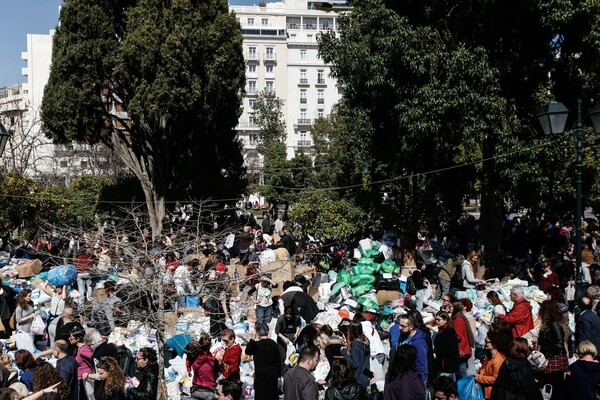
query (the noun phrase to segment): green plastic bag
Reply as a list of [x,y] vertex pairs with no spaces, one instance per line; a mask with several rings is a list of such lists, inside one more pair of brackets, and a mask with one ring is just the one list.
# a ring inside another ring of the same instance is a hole
[[392,260],[384,260],[382,264],[381,265],[381,271],[385,273],[395,273],[394,271],[398,268],[396,263]]
[[381,269],[381,264],[377,263],[373,263],[375,264],[373,265],[375,269],[374,272],[376,275],[380,273]]
[[330,297],[334,297],[335,296],[339,293],[341,289],[347,285],[345,282],[338,282],[333,285],[331,290]]
[[366,310],[373,311],[380,311],[380,306],[372,298],[366,297],[360,297],[357,302],[362,305],[363,309],[363,310],[368,311]]
[[325,258],[320,261],[319,265],[323,270],[328,271],[330,268],[331,261],[327,258]]
[[350,273],[346,270],[343,270],[339,272],[337,276],[337,282],[343,282],[346,284],[350,284],[352,278],[351,277]]
[[377,241],[372,241],[372,249],[377,250],[379,250],[382,244],[381,242]]
[[368,293],[373,290],[373,285],[369,284],[363,284],[365,285],[360,285],[353,288],[352,289],[352,295],[355,296],[360,296],[365,294]]
[[359,265],[352,267],[353,275],[356,276],[366,274],[372,275],[375,271],[375,267],[373,266],[357,266]]
[[360,266],[370,266],[374,264],[374,261],[370,258],[362,257],[362,258],[358,260],[357,265]]
[[377,250],[369,249],[371,250],[367,250],[362,254],[367,257],[372,258],[378,255],[380,252]]
[[356,286],[366,284],[372,284],[374,283],[376,279],[373,275],[367,274],[360,274],[362,275],[358,275],[354,276],[351,282],[351,286]]

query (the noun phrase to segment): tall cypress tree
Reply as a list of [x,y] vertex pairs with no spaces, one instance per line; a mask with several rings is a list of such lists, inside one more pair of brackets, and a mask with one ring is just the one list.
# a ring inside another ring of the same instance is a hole
[[154,236],[160,235],[168,201],[187,198],[235,197],[245,190],[243,159],[235,131],[245,82],[242,37],[237,21],[229,11],[226,0],[65,0],[54,40],[50,78],[45,90],[42,112],[43,131],[56,142],[104,143],[116,151],[140,182],[145,195]]

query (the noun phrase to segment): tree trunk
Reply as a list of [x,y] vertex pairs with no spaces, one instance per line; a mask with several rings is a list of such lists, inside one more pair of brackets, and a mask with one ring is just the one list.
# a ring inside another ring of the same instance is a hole
[[[480,240],[486,268],[486,275],[493,275],[497,273],[500,262],[500,251],[502,228],[502,220],[503,204],[501,192],[498,190],[499,184],[499,179],[496,170],[496,166],[494,161],[483,163],[482,172],[481,201],[480,224]],[[494,146],[489,144],[483,144],[483,159],[490,158],[493,152]]]
[[129,143],[125,141],[118,135],[114,133],[112,143],[115,153],[127,166],[139,181],[143,190],[145,197],[150,225],[152,230],[152,236],[154,240],[162,235],[162,226],[166,211],[165,198],[163,194],[158,193],[155,183],[151,180],[152,174],[145,165],[152,166],[151,159],[146,164],[145,160],[139,158],[132,149]]

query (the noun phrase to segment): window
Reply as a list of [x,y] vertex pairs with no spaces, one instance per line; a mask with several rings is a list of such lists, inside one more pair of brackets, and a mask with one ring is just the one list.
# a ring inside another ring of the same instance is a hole
[[256,73],[257,69],[257,65],[255,64],[249,64],[248,67],[248,72],[251,73]]
[[274,65],[272,64],[267,64],[265,67],[265,72],[268,74],[272,74],[274,71]]
[[265,91],[266,90],[268,92],[273,92],[274,90],[274,82],[272,81],[266,81]]
[[64,160],[62,161],[60,161],[60,167],[65,168],[69,167],[68,166],[68,161]]
[[324,104],[324,91],[323,89],[319,89],[317,93],[317,96],[318,104]]
[[87,168],[88,166],[88,162],[86,161],[81,161],[81,167],[83,168]]
[[329,29],[330,24],[329,20],[322,20],[322,29]]
[[297,36],[294,32],[293,34],[290,34],[290,41],[294,42],[295,41],[297,40]]
[[307,59],[307,55],[306,50],[300,50],[300,56],[301,60],[305,60]]
[[312,42],[313,40],[313,35],[309,34],[308,36],[307,34],[307,40],[308,42]]
[[253,110],[254,107],[256,103],[256,99],[249,99],[248,103],[249,109],[249,110]]
[[250,26],[254,26],[254,18],[247,18],[247,25]]
[[302,141],[306,141],[307,137],[307,132],[305,131],[301,131],[299,132],[300,140]]
[[248,94],[255,94],[256,92],[256,81],[248,81]]
[[321,84],[325,83],[324,76],[324,70],[318,70],[317,75],[317,83]]
[[307,110],[305,109],[301,109],[300,112],[300,119],[302,120],[306,120],[307,118]]
[[317,117],[320,118],[324,118],[324,109],[318,109],[317,112]]
[[249,47],[249,58],[256,58],[256,47]]
[[249,134],[248,138],[249,140],[249,144],[251,145],[255,145],[257,142],[257,135],[255,134]]
[[250,115],[248,121],[248,127],[254,127],[255,125],[255,117],[252,115]]
[[300,103],[302,104],[306,104],[307,102],[307,90],[305,89],[301,89],[300,92]]
[[302,83],[307,82],[307,74],[306,69],[301,69],[300,72],[300,79]]
[[269,26],[268,18],[261,18],[261,25],[262,27],[266,27]]
[[7,98],[8,96],[8,88],[0,88],[0,98]]
[[267,47],[266,49],[265,58],[268,60],[273,60],[274,58],[274,49],[271,47]]

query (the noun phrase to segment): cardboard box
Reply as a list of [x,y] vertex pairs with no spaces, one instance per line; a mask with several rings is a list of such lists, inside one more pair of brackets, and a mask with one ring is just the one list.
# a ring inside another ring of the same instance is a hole
[[392,290],[379,290],[376,295],[378,304],[381,305],[388,301],[393,301],[397,300],[400,296],[400,291]]
[[402,266],[401,269],[401,273],[402,275],[407,277],[412,275],[412,271],[413,273],[416,269],[416,266]]
[[177,314],[174,312],[166,312],[165,311],[164,316],[165,329],[167,333],[172,333],[176,332],[176,326],[178,319]]
[[27,260],[23,261],[16,266],[16,269],[18,274],[18,278],[27,278],[32,277],[42,271],[42,262],[38,259],[33,260]]
[[271,279],[273,282],[278,284],[278,286],[272,290],[272,296],[280,296],[283,292],[283,284],[285,281],[289,281],[293,280],[296,274],[295,265],[292,261],[276,261],[263,265],[261,268],[261,273],[271,274]]
[[416,266],[416,260],[415,251],[414,249],[410,250],[403,250],[403,260],[402,265],[405,266]]

